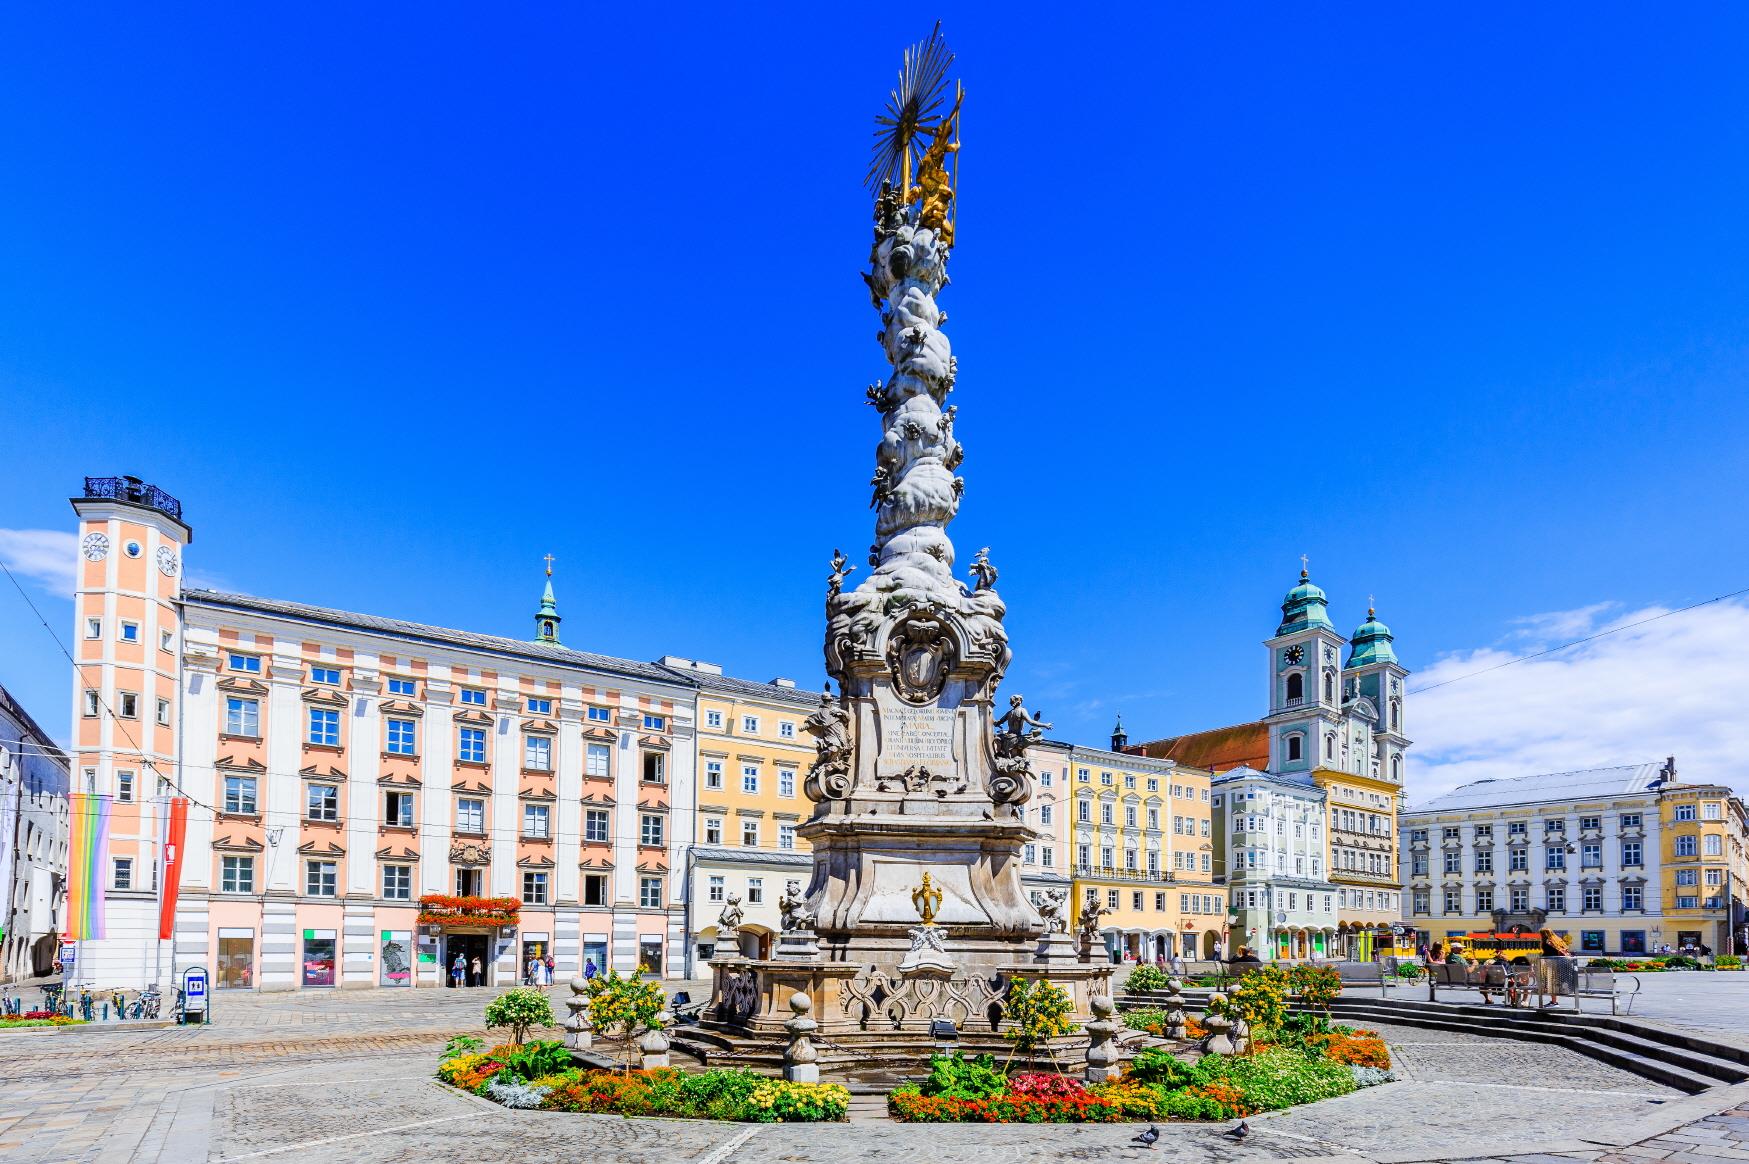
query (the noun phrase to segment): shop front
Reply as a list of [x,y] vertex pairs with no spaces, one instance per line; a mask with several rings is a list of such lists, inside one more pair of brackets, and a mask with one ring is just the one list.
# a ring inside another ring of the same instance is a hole
[[311,929],[302,930],[301,966],[302,970],[302,986],[306,988],[333,987],[337,984],[337,971],[339,951],[337,931],[330,929]]
[[216,989],[253,989],[255,970],[255,930],[246,928],[219,928],[217,935],[217,953],[214,984]]
[[379,951],[379,985],[386,987],[411,987],[414,982],[414,958],[413,933],[409,931],[382,930]]

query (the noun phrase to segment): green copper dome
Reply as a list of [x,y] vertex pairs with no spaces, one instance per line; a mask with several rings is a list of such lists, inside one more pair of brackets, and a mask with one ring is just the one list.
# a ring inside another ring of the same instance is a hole
[[1277,631],[1277,635],[1314,628],[1334,629],[1327,615],[1327,599],[1324,591],[1310,582],[1308,571],[1302,568],[1299,584],[1288,592],[1282,605],[1283,619]]
[[1369,609],[1367,619],[1354,633],[1351,639],[1351,652],[1347,666],[1350,668],[1378,663],[1396,663],[1397,659],[1394,653],[1392,633],[1387,625],[1377,620],[1373,611]]

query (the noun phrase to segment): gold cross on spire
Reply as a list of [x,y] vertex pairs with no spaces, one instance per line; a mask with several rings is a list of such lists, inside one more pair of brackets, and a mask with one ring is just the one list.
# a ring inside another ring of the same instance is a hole
[[1299,556],[1302,564],[1302,578],[1307,577],[1309,568],[1309,556],[1303,553]]
[[1369,594],[1368,603],[1368,619],[1374,617],[1375,611],[1375,604],[1374,595]]
[[554,555],[549,553],[544,556],[544,560],[546,564],[546,576],[551,577],[553,572],[552,568],[552,564],[555,559]]

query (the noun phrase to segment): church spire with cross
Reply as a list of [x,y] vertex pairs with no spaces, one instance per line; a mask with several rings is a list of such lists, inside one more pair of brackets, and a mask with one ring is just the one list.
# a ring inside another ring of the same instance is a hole
[[539,609],[535,617],[537,634],[535,641],[560,645],[558,628],[562,618],[557,611],[556,601],[551,580],[553,571],[552,566],[555,557],[549,553],[543,557],[546,564],[546,582]]

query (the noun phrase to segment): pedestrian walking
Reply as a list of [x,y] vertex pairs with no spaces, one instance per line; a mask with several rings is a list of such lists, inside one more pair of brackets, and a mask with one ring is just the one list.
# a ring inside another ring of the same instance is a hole
[[478,986],[483,984],[483,969],[481,959],[476,954],[471,961],[471,977],[469,985],[474,986]]
[[544,984],[549,986],[552,984],[555,970],[555,959],[549,951],[544,958]]
[[463,954],[459,953],[455,956],[451,969],[453,987],[459,988],[464,985],[465,969],[465,960]]
[[584,967],[583,976],[585,980],[592,979],[598,972],[597,966],[594,962],[592,957],[586,959]]

